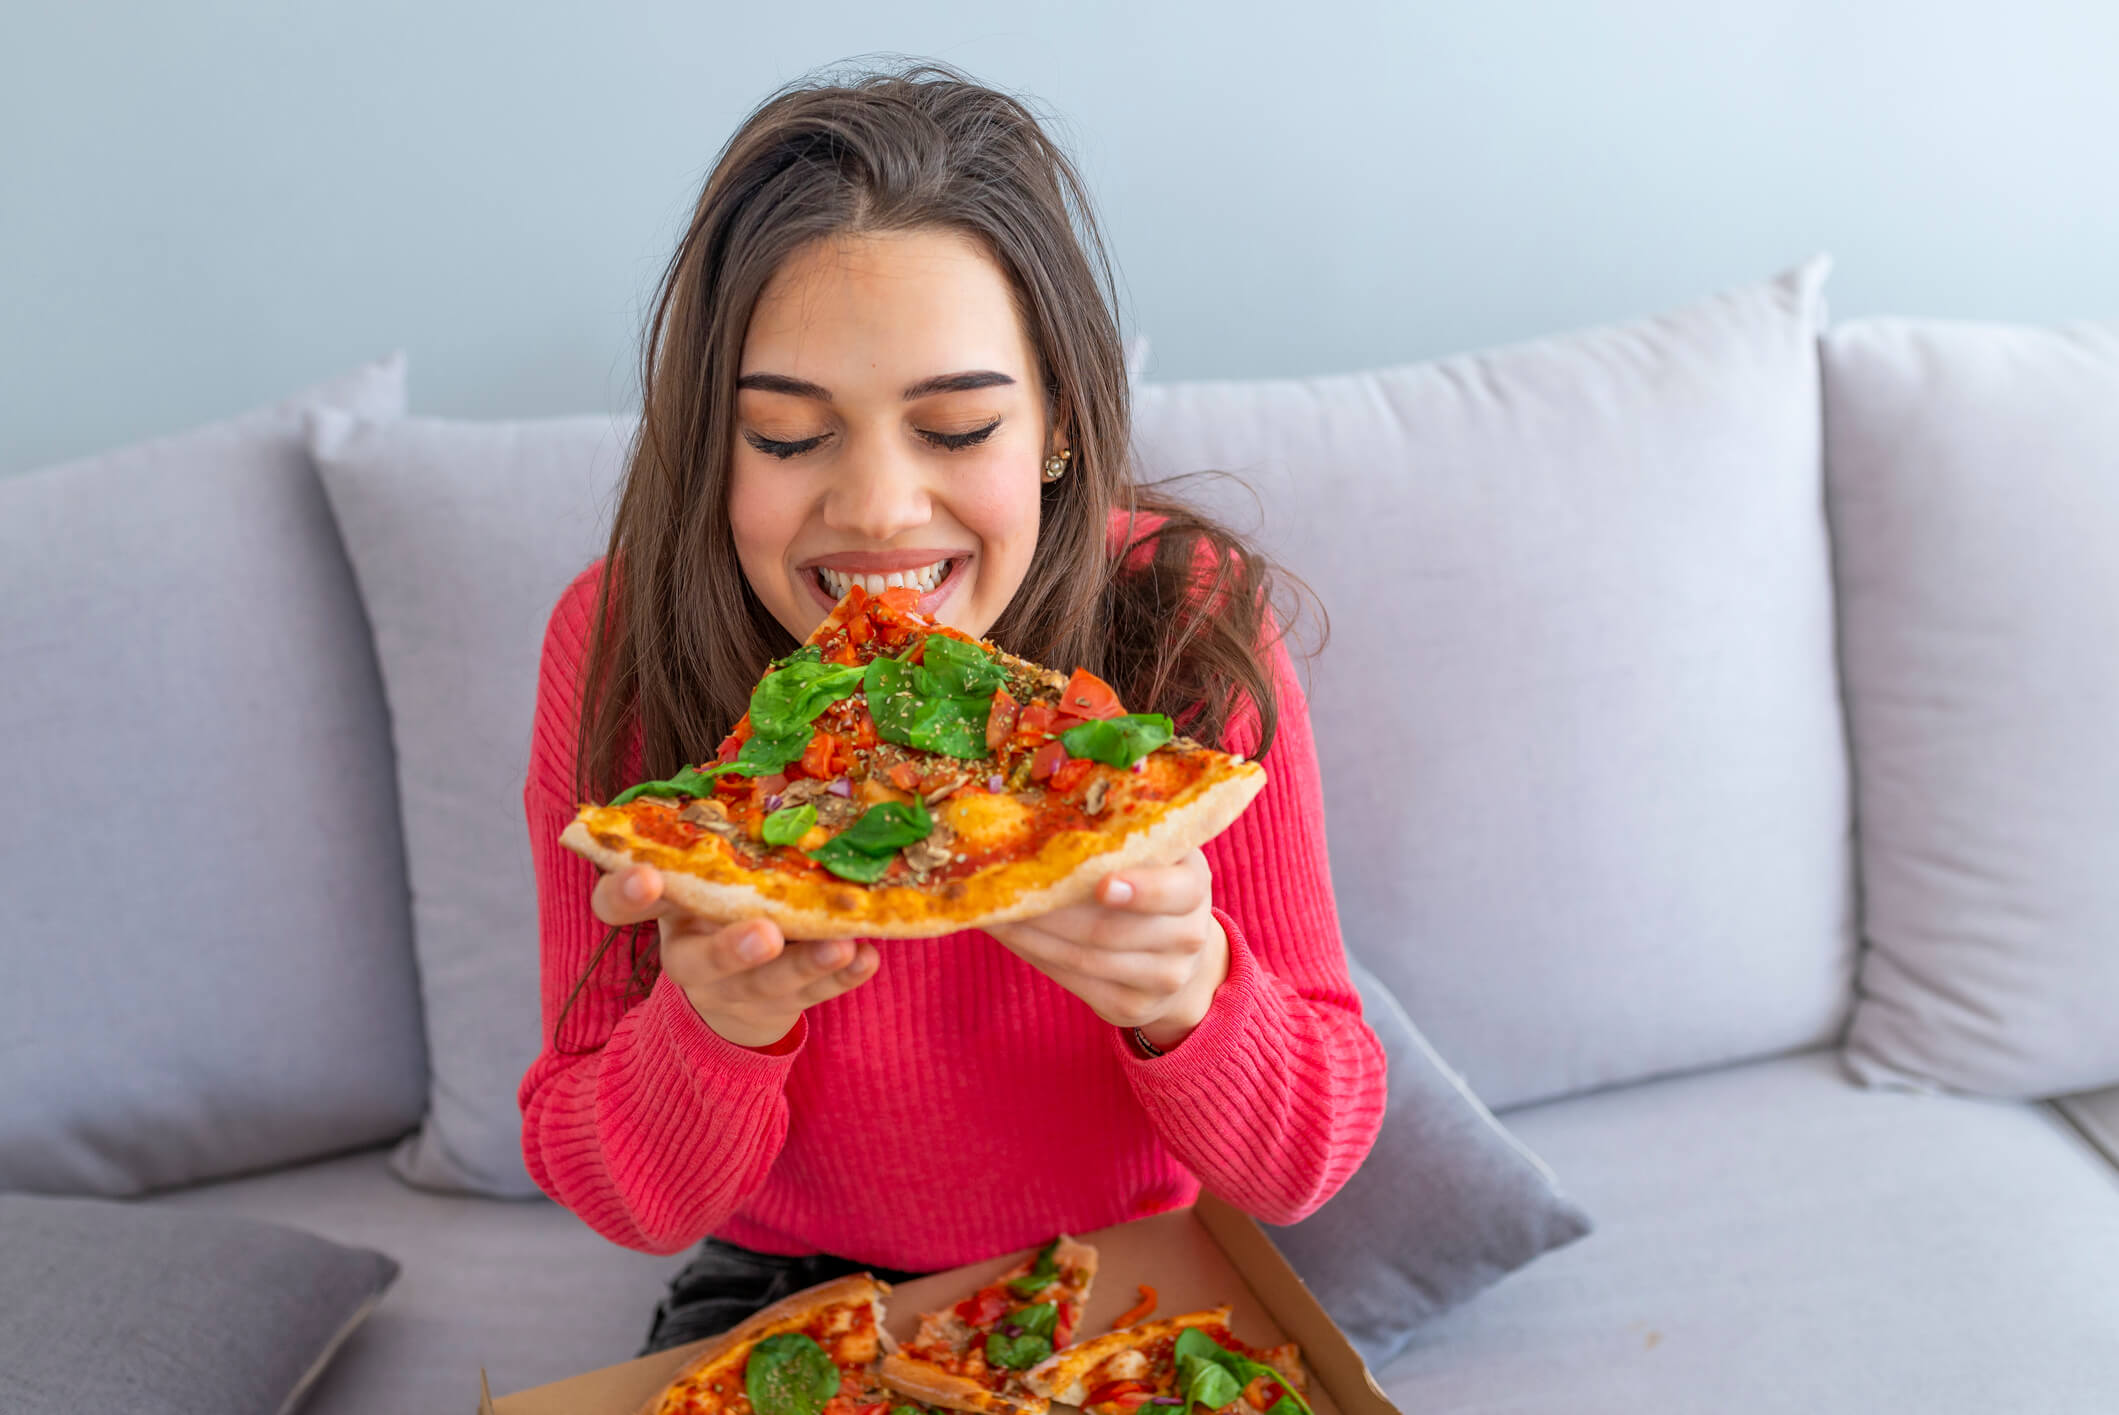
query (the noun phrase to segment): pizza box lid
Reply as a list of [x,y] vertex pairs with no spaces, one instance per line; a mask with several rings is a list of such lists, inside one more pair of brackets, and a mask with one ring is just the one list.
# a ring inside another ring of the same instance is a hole
[[[1077,1236],[1098,1249],[1100,1263],[1081,1330],[1088,1335],[1109,1329],[1114,1319],[1137,1302],[1143,1282],[1157,1288],[1157,1318],[1229,1304],[1234,1335],[1256,1348],[1291,1340],[1299,1343],[1311,1381],[1307,1399],[1317,1415],[1401,1415],[1375,1382],[1364,1361],[1252,1218],[1204,1192],[1195,1205]],[[498,1398],[491,1396],[483,1369],[480,1374],[479,1415],[635,1415],[710,1338]],[[886,1328],[902,1341],[915,1332],[920,1312],[944,1308],[993,1279],[1024,1255],[1018,1252],[894,1286],[887,1300]]]

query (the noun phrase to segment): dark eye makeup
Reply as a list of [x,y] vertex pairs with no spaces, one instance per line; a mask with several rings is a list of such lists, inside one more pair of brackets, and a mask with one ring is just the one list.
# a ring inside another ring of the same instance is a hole
[[[826,440],[830,433],[796,441],[776,441],[746,430],[745,439],[759,451],[780,459],[790,458],[812,450]],[[919,430],[920,436],[939,448],[949,451],[963,450],[986,441],[1000,425],[1002,419],[996,418],[985,426],[960,434],[952,434]]]

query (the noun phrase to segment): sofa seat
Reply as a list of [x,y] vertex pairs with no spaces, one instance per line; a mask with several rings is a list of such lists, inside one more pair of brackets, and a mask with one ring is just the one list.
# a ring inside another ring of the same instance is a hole
[[[1380,1378],[1406,1415],[1460,1412],[1725,1412],[1729,1415],[1920,1410],[1926,1415],[2022,1410],[2109,1415],[2119,1398],[2119,1176],[2052,1108],[1869,1091],[1850,1085],[1827,1050],[1512,1110],[1504,1119],[1598,1218],[1596,1234],[1547,1257],[1428,1326]],[[684,1261],[621,1250],[551,1203],[447,1197],[407,1189],[374,1150],[140,1201],[239,1212],[385,1250],[404,1264],[401,1280],[324,1374],[307,1415],[469,1411],[483,1364],[497,1395],[632,1357],[665,1282]]]
[[627,1250],[604,1239],[563,1208],[541,1198],[523,1201],[441,1195],[411,1189],[387,1169],[387,1146],[301,1166],[153,1196],[137,1202],[235,1212],[385,1251],[403,1264],[399,1280],[326,1368],[301,1415],[466,1415],[477,1408],[479,1368],[484,1366],[496,1397],[634,1357],[658,1299],[687,1255],[655,1256]]
[[1990,1415],[2004,1411],[2108,1415],[2119,1408],[2119,1173],[2051,1107],[1866,1090],[1847,1081],[1832,1051],[1815,1052],[1508,1111],[1503,1122],[1554,1169],[1599,1223],[1593,1236],[1550,1255],[1427,1326],[1378,1379],[1407,1415],[1690,1412],[1759,1415],[1918,1411],[1925,1415]]

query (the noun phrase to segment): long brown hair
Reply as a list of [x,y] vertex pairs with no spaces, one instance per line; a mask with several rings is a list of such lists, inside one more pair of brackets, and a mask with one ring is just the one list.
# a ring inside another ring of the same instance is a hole
[[[1003,271],[1039,365],[1050,421],[1073,451],[1065,476],[1043,486],[1039,533],[1029,571],[988,636],[1014,653],[1065,671],[1079,665],[1112,683],[1131,712],[1166,712],[1188,735],[1218,745],[1244,699],[1256,705],[1262,757],[1277,731],[1278,705],[1264,651],[1265,614],[1277,588],[1304,588],[1231,528],[1134,476],[1127,377],[1112,270],[1081,176],[1024,103],[941,63],[917,61],[844,79],[800,78],[760,103],[720,152],[662,279],[642,347],[643,408],[612,526],[587,649],[574,780],[577,800],[606,800],[632,782],[620,779],[630,735],[637,730],[646,780],[707,759],[743,712],[765,664],[798,645],[752,590],[738,563],[727,503],[739,363],[753,306],[788,256],[815,240],[868,233],[941,230],[971,238]],[[1106,549],[1111,511],[1129,511],[1141,528],[1122,557]],[[654,977],[635,928],[632,975],[636,991]]]

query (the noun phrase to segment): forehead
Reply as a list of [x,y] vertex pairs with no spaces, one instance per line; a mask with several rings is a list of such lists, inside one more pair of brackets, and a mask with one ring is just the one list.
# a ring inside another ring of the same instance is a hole
[[996,263],[975,243],[953,232],[919,231],[836,237],[811,243],[787,258],[762,291],[748,325],[739,374],[770,371],[819,383],[841,400],[878,395],[896,399],[902,387],[931,374],[974,368],[998,368],[1027,384],[1033,356],[1006,278]]

